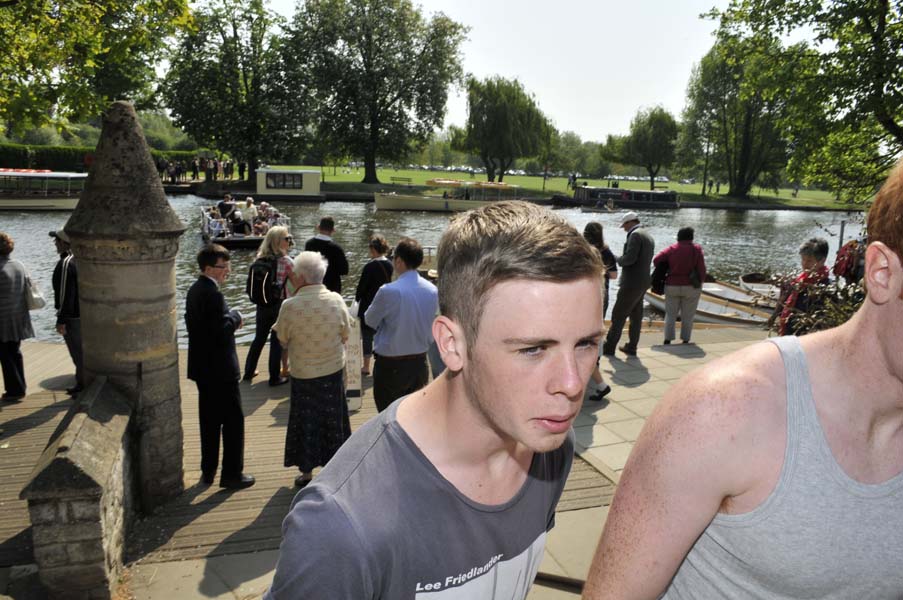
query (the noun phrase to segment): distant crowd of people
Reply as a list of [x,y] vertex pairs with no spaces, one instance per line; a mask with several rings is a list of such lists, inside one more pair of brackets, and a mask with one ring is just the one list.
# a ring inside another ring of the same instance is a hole
[[206,181],[227,180],[234,180],[237,173],[237,180],[244,180],[248,164],[244,161],[234,161],[230,159],[220,160],[214,157],[209,159],[202,156],[189,161],[183,160],[167,160],[163,158],[159,158],[156,163],[157,170],[161,180],[174,185],[186,181],[199,181],[202,172]]

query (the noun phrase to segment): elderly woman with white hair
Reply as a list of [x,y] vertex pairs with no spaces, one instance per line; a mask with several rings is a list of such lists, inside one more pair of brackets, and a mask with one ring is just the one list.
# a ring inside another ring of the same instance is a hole
[[350,331],[350,317],[344,301],[339,294],[328,290],[322,283],[328,262],[317,252],[304,251],[294,259],[294,272],[301,285],[294,296],[284,301],[273,329],[289,354],[291,381],[290,411],[286,437],[284,466],[298,466],[301,473],[295,479],[295,486],[304,487],[312,478],[312,471],[316,467],[325,465],[351,434],[343,377],[345,359],[344,346]]

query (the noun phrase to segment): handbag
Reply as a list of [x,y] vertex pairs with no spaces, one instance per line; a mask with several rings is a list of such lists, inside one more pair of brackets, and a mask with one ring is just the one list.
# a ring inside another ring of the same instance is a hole
[[698,289],[702,288],[702,284],[699,273],[697,269],[696,263],[698,263],[698,257],[695,252],[695,247],[694,250],[694,266],[688,276],[691,284],[693,288]]
[[29,311],[40,309],[46,305],[46,301],[38,285],[27,275],[26,280],[25,292],[26,298],[26,304]]
[[354,300],[351,305],[349,309],[349,314],[354,318],[358,318],[358,316],[360,305],[358,300]]
[[658,295],[663,295],[664,293],[665,282],[669,269],[669,264],[667,260],[664,260],[654,267],[651,277],[651,283],[650,288],[652,292]]

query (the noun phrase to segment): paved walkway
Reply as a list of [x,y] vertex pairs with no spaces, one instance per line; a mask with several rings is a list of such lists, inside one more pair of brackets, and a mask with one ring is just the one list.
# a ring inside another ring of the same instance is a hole
[[[264,378],[242,388],[247,418],[247,470],[259,479],[252,489],[236,492],[195,486],[200,476],[195,389],[182,372],[183,424],[185,430],[186,493],[136,526],[127,546],[131,563],[123,579],[123,597],[140,599],[183,598],[257,598],[267,588],[278,553],[279,525],[295,492],[291,485],[295,471],[281,467],[288,388],[268,388]],[[696,345],[657,345],[661,332],[645,332],[637,358],[621,356],[603,359],[603,373],[613,389],[606,403],[586,403],[575,425],[580,460],[576,461],[549,539],[541,573],[583,580],[606,516],[614,486],[598,473],[617,481],[638,432],[665,390],[678,378],[707,361],[765,337],[763,331],[735,329],[701,329],[695,332]],[[16,500],[21,484],[69,402],[61,391],[71,384],[71,366],[62,344],[25,343],[24,348],[30,395],[22,404],[0,407],[0,451],[6,476],[9,457],[18,454],[11,477],[0,479],[0,542],[0,565],[21,564],[30,558],[30,535],[24,502]],[[29,567],[0,568],[0,598],[40,598]],[[530,600],[554,600],[580,597],[575,591],[535,584]],[[352,419],[353,428],[376,414],[366,379],[363,408]]]

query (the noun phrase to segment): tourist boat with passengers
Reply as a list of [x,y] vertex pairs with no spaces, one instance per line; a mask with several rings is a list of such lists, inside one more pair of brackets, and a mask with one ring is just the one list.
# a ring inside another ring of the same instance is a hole
[[57,210],[73,210],[77,204],[80,196],[84,189],[87,173],[55,172],[48,170],[24,169],[0,169],[0,210],[40,210],[44,211]]
[[[221,218],[212,218],[207,209],[201,208],[200,229],[202,240],[206,243],[215,243],[230,249],[258,249],[265,236],[253,234],[244,235],[234,233],[228,222]],[[290,218],[281,214],[271,222],[270,226],[282,225],[290,229]]]
[[431,179],[426,181],[426,186],[443,190],[441,196],[437,193],[423,195],[412,193],[380,192],[374,194],[376,210],[435,211],[442,212],[456,212],[474,209],[496,201],[517,199],[518,186],[505,183],[448,179]]

